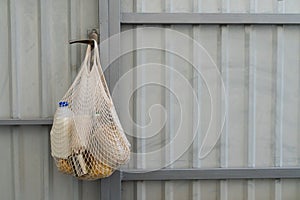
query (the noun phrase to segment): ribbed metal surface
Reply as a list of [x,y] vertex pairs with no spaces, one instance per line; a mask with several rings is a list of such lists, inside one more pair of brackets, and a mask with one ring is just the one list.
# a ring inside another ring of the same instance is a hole
[[[65,93],[81,62],[83,47],[77,46],[69,46],[68,39],[86,38],[88,29],[98,27],[98,0],[91,0],[84,2],[77,0],[66,0],[58,1],[36,0],[21,1],[11,0],[0,0],[0,93],[0,118],[5,119],[13,118],[20,119],[32,119],[52,117],[58,100]],[[59,173],[53,164],[49,149],[49,126],[31,126],[0,126],[0,199],[6,200],[61,199],[77,200],[84,199],[100,199],[100,182],[82,182],[65,175]]]
[[[220,70],[226,89],[228,107],[221,104],[220,83],[215,84],[218,99],[218,105],[214,110],[215,114],[219,116],[222,109],[227,111],[227,119],[220,139],[217,145],[209,155],[203,159],[198,158],[199,149],[210,118],[210,97],[201,78],[197,79],[192,66],[175,55],[161,51],[153,50],[141,50],[123,56],[121,60],[120,75],[124,74],[130,70],[132,66],[148,65],[131,76],[132,82],[115,88],[114,92],[119,94],[119,98],[115,100],[119,106],[119,110],[126,110],[129,106],[120,103],[128,91],[134,90],[135,86],[152,80],[156,82],[164,82],[167,88],[173,88],[180,87],[174,78],[174,74],[167,72],[164,67],[159,71],[151,72],[149,63],[156,63],[165,64],[181,73],[193,86],[200,100],[200,127],[199,134],[195,139],[193,144],[180,159],[173,163],[169,168],[247,167],[299,167],[299,157],[300,139],[299,135],[300,107],[300,69],[300,26],[294,25],[162,25],[156,23],[155,27],[172,29],[186,34],[198,42],[208,51]],[[300,195],[299,190],[300,182],[296,180],[260,180],[184,181],[140,181],[123,183],[123,199],[165,199],[169,200],[184,199],[250,199],[297,199]],[[132,117],[140,125],[147,125],[151,120],[158,119],[162,124],[166,115],[167,121],[165,125],[155,136],[146,140],[132,139],[135,150],[139,152],[148,152],[163,147],[168,139],[173,137],[177,130],[180,117],[189,118],[181,124],[186,137],[191,137],[192,127],[196,122],[193,113],[193,103],[190,95],[187,91],[183,91],[173,96],[167,89],[154,85],[140,88],[134,92],[130,106]],[[242,0],[238,1],[166,0],[140,1],[122,0],[122,12],[133,13],[185,12],[208,13],[300,13],[300,6],[298,0],[282,1],[271,1]],[[132,47],[148,42],[161,44],[162,48],[172,49],[181,46],[186,53],[181,56],[193,59],[199,66],[207,64],[195,53],[192,44],[173,44],[174,40],[162,29],[150,32],[137,29],[135,34],[123,41],[124,46],[132,45]],[[170,146],[169,151],[152,161],[138,158],[133,158],[127,168],[134,169],[139,169],[155,167],[166,160],[171,159],[178,146]],[[127,132],[139,137],[147,137],[156,129],[148,129],[140,132],[131,127],[127,127]],[[149,108],[154,104],[159,104],[166,108],[166,112],[155,112]],[[122,24],[122,31],[138,28],[147,27],[144,25],[130,25]],[[181,97],[187,98],[180,106],[184,113],[179,113],[176,100]],[[120,112],[121,121],[126,124],[130,124],[128,116]],[[217,128],[221,120],[212,122],[212,129]]]
[[[114,99],[121,121],[127,133],[140,137],[150,137],[146,140],[139,140],[129,136],[134,150],[138,152],[149,152],[163,147],[175,134],[182,116],[184,120],[180,131],[184,136],[181,140],[192,137],[192,132],[197,123],[194,110],[198,105],[200,110],[200,128],[194,142],[184,155],[167,167],[172,168],[185,168],[299,167],[300,147],[299,127],[300,115],[300,27],[292,25],[245,25],[175,25],[165,26],[155,25],[160,28],[168,28],[186,34],[204,46],[222,73],[227,95],[228,107],[221,104],[221,87],[219,81],[214,85],[218,103],[213,112],[218,116],[223,109],[227,111],[227,118],[222,135],[217,145],[209,155],[203,159],[199,159],[199,149],[210,118],[210,97],[201,78],[196,76],[193,67],[176,55],[156,50],[142,50],[124,55],[119,61],[121,67],[114,66],[109,72],[108,80],[110,87],[117,95]],[[98,1],[65,0],[61,1],[31,0],[24,1],[8,0],[0,0],[0,93],[0,118],[31,119],[52,117],[58,100],[66,91],[80,64],[84,48],[76,47],[69,48],[67,40],[77,38],[85,38],[87,29],[98,27]],[[76,199],[100,199],[100,182],[82,182],[58,173],[52,162],[49,151],[49,126],[21,126],[0,126],[0,189],[1,199]],[[283,179],[281,180],[263,180],[139,181],[122,183],[122,197],[129,200],[160,199],[172,200],[180,199],[249,199],[298,199],[300,183],[299,179]],[[169,0],[161,1],[121,0],[121,12],[145,12],[254,13],[300,13],[300,2],[296,0],[277,1],[269,0],[251,0],[223,1],[211,0]],[[139,29],[130,37],[121,40],[121,48],[135,47],[147,41],[162,48],[174,49],[180,45],[185,55],[201,66],[206,64],[195,52],[193,46],[186,44],[174,44],[171,36],[163,29],[150,32]],[[151,63],[157,63],[169,66],[191,83],[201,104],[195,105],[189,91],[183,90],[175,95],[163,87],[151,85],[137,89],[133,94],[129,104],[122,99],[137,86],[150,81],[161,82],[170,89],[181,88],[180,83],[176,82],[176,72],[170,73],[162,67],[151,73],[151,68],[143,68],[129,75],[131,81],[113,88],[119,78],[135,66]],[[166,151],[151,160],[140,157],[133,157],[126,168],[132,169],[157,168],[164,162],[174,159],[179,146],[170,145]],[[147,125],[150,121],[149,114],[156,123],[152,128],[140,131],[134,126],[126,114],[128,108],[134,121],[140,125]],[[156,111],[157,107],[149,108],[156,103],[166,108],[164,112]],[[122,25],[122,31],[143,26]],[[221,119],[212,122],[211,129],[216,129]],[[180,104],[183,114],[178,108],[177,97],[185,100]]]

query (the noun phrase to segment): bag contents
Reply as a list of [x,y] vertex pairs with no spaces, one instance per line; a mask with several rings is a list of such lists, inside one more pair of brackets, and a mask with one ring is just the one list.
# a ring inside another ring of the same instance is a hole
[[58,168],[59,171],[67,174],[72,174],[73,172],[73,171],[68,159],[59,159],[56,164]]
[[63,102],[59,102],[59,106],[55,114],[55,116],[53,126],[50,134],[51,138],[52,154],[53,157],[62,158],[68,158],[68,157],[71,153],[71,148],[70,141],[71,137],[72,119],[73,115],[72,111],[68,108],[68,102],[61,101]]
[[86,177],[87,176],[91,176],[97,178],[103,178],[107,177],[113,173],[114,171],[110,166],[105,164],[94,158],[94,156],[87,151],[83,151],[82,153],[74,153],[70,155],[68,159],[58,159],[56,163],[59,171],[68,174],[72,174],[76,177],[85,179]]
[[89,173],[93,176],[97,177],[98,178],[103,178],[107,177],[112,174],[114,170],[109,166],[97,160],[92,156],[90,156],[90,171]]
[[88,173],[86,163],[83,156],[83,153],[79,152],[80,153],[74,153],[70,158],[72,164],[72,168],[75,176],[78,177],[85,175]]

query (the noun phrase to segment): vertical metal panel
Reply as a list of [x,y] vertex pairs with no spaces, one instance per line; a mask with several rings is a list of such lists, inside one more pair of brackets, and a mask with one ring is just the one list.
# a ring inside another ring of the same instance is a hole
[[228,183],[228,199],[245,199],[245,190],[247,187],[247,181],[239,180],[229,180]]
[[206,1],[200,0],[198,4],[199,9],[198,12],[209,13],[217,13],[221,12],[221,2],[220,0],[216,0]]
[[[116,108],[119,118],[122,123],[123,129],[127,133],[128,139],[132,145],[132,151],[136,152],[136,148],[134,138],[132,137],[134,134],[134,126],[132,122],[135,116],[134,112],[134,108],[135,104],[134,103],[135,95],[133,95],[129,102],[124,101],[115,98],[115,92],[119,92],[119,96],[124,97],[128,95],[128,91],[134,91],[134,87],[135,79],[133,71],[135,64],[135,57],[134,59],[135,53],[131,52],[127,54],[120,57],[121,66],[119,66],[120,74],[120,78],[126,75],[128,81],[121,81],[117,83],[116,87],[112,93],[112,97],[114,102],[118,102]],[[135,44],[135,39],[134,35],[121,35],[121,50],[123,53],[125,48],[133,49]],[[135,164],[135,158],[131,158],[127,166],[124,166],[124,168],[134,168]],[[123,26],[122,31],[132,30],[132,27],[130,26]]]
[[283,71],[284,81],[283,107],[284,107],[282,115],[283,115],[283,140],[282,138],[283,146],[282,154],[283,158],[283,166],[299,166],[300,163],[299,156],[300,158],[299,145],[300,138],[299,133],[300,129],[299,122],[300,102],[299,104],[300,79],[299,72],[300,60],[300,27],[294,27],[284,26],[284,35],[283,37],[285,42],[284,49],[284,64],[285,70]]
[[228,32],[229,30],[228,46],[227,50],[228,54],[228,74],[227,79],[229,80],[224,79],[224,81],[228,82],[227,86],[227,98],[228,102],[235,102],[235,104],[228,104],[228,112],[227,116],[228,126],[228,138],[231,138],[228,141],[228,166],[231,167],[242,166],[246,166],[247,163],[245,158],[247,154],[246,148],[247,138],[247,127],[248,123],[247,119],[248,117],[244,111],[248,108],[247,102],[248,102],[247,86],[248,80],[246,79],[248,72],[247,67],[245,61],[246,54],[245,45],[245,30],[244,26],[230,26]]
[[[12,59],[15,60],[16,69],[15,70],[16,76],[13,82],[16,86],[15,88],[17,95],[15,98],[16,104],[16,109],[13,111],[17,112],[15,117],[30,117],[39,116],[40,102],[39,95],[38,93],[40,89],[39,74],[39,50],[38,41],[39,37],[38,10],[38,2],[34,0],[26,2],[13,2],[11,8],[11,12],[14,8],[15,15],[13,18],[12,31],[14,26],[16,33],[15,38],[11,38],[15,45],[12,45]],[[24,102],[28,102],[28,103],[24,105]]]
[[[41,100],[39,99],[41,87],[39,76],[40,53],[39,36],[40,29],[39,25],[39,3],[36,1],[30,1],[25,3],[11,2],[11,9],[15,9],[15,16],[12,21],[16,22],[12,24],[11,30],[15,30],[19,34],[12,38],[12,59],[15,60],[15,70],[12,74],[12,93],[16,92],[19,94],[13,96],[13,102],[17,102],[12,104],[13,113],[13,117],[29,117],[40,116]],[[43,152],[43,135],[37,134],[46,130],[42,128],[28,127],[20,127],[18,128],[13,128],[13,147],[15,191],[15,198],[33,199],[34,198],[42,198],[44,193],[44,177],[39,174],[43,174]]]
[[[10,53],[10,46],[11,48],[10,39],[10,9],[8,1],[0,1],[0,26],[4,28],[0,28],[0,43],[2,44],[0,50],[0,65],[1,69],[0,78],[0,89],[1,93],[0,98],[1,105],[0,114],[1,117],[5,117],[10,116],[11,95],[10,94],[10,76],[7,74],[10,74],[11,70],[9,66],[11,64]],[[0,183],[0,193],[2,198],[10,200],[14,199],[14,183],[13,164],[12,157],[13,153],[12,140],[12,132],[11,128],[7,127],[0,127],[0,145],[1,149],[0,154],[0,158],[1,162],[0,167],[0,174],[1,178]]]
[[282,199],[295,199],[300,196],[300,192],[299,190],[300,184],[300,180],[287,180],[285,179],[280,181],[282,181]]
[[[246,40],[245,39],[246,44],[245,48],[248,55],[246,55],[245,62],[246,66],[248,66],[248,128],[247,155],[248,167],[255,167],[255,159],[256,151],[255,147],[256,141],[256,102],[256,47],[254,42],[256,38],[256,34],[252,26],[245,28]],[[255,184],[254,180],[247,180],[247,188],[246,195],[248,200],[255,200]],[[257,0],[250,0],[249,9],[249,13],[257,13]]]
[[[199,90],[200,94],[196,93],[199,97],[200,115],[200,127],[199,132],[202,142],[205,137],[205,135],[208,130],[209,123],[211,123],[211,129],[217,130],[220,118],[215,121],[210,121],[212,114],[209,112],[213,111],[215,116],[219,116],[221,107],[220,100],[220,83],[215,75],[212,76],[210,83],[214,93],[216,94],[212,94],[218,98],[214,100],[216,104],[214,109],[211,104],[211,98],[209,93],[207,89],[207,82],[204,82],[203,77],[197,73],[198,77],[200,86]],[[212,59],[216,64],[218,68],[220,67],[221,43],[221,31],[219,26],[213,26],[201,25],[199,26],[195,26],[195,35],[194,39],[209,53]],[[200,159],[198,154],[198,159],[201,163],[201,167],[205,168],[214,167],[220,167],[220,146],[218,143],[216,147],[205,157]],[[207,59],[207,55],[199,55],[195,54],[194,56],[199,60],[199,67],[198,69],[202,70],[207,69],[211,66],[211,62]],[[215,134],[217,138],[217,134],[215,131],[211,131],[210,134]],[[207,148],[205,144],[203,148]]]
[[291,0],[283,2],[285,3],[285,13],[299,13],[300,2],[296,0]]
[[[141,126],[145,126],[147,124],[145,118],[146,95],[145,94],[147,88],[143,87],[136,92],[135,100],[134,104],[135,104],[135,122]],[[146,137],[145,134],[145,129],[139,131],[136,127],[135,131],[135,135],[137,138],[136,148],[136,152],[146,153],[146,147],[145,140],[142,139]],[[147,187],[145,182],[141,181],[136,183],[136,199],[146,200],[146,191],[147,193],[146,187]],[[134,75],[135,87],[142,86],[145,78],[145,70],[144,68],[140,70],[135,72]],[[137,67],[141,64],[144,64],[145,61],[143,56],[145,53],[140,51],[136,52],[135,63]],[[143,43],[143,30],[139,31],[136,31],[134,41],[135,39],[135,47]],[[146,167],[146,161],[144,157],[136,157],[136,168],[141,169]],[[144,5],[144,1],[136,1],[135,8],[135,12],[143,12],[145,9]]]
[[[221,63],[220,70],[225,87],[225,96],[220,98],[224,98],[227,99],[228,97],[228,80],[228,50],[229,46],[228,43],[229,35],[228,30],[228,26],[222,26],[221,29],[221,48],[220,46],[221,56],[220,61]],[[225,114],[226,120],[224,126],[223,131],[220,138],[220,167],[224,168],[228,167],[228,121],[230,120],[228,116],[229,116],[228,111],[228,104],[226,104],[221,106],[221,109],[225,111],[226,115]],[[220,187],[219,198],[222,200],[227,200],[228,198],[228,184],[227,180],[221,180],[220,183]]]
[[[184,60],[192,59],[191,45],[186,45],[180,42],[181,41],[174,42],[174,33],[166,33],[166,44],[168,50],[175,52],[181,49],[183,53],[179,55],[169,52],[166,53],[166,75],[166,87],[170,89],[172,92],[167,99],[169,124],[168,130],[166,133],[171,143],[174,137],[179,137],[181,141],[187,140],[193,136],[193,110],[191,106],[193,105],[193,99],[190,90],[184,86],[183,81],[189,81],[193,79],[193,69],[191,65]],[[191,167],[192,154],[185,144],[186,143],[182,142],[181,147],[172,143],[169,150],[169,159],[173,163],[168,167],[175,168],[180,168]],[[169,196],[169,199],[179,199],[183,197],[181,195],[189,196],[190,185],[186,183],[182,182],[182,186],[179,188],[175,188],[176,183],[171,182],[166,184],[166,187],[170,190],[165,194]],[[190,35],[191,26],[171,26],[172,30],[174,30],[184,34]],[[179,73],[183,76],[183,80],[176,74]],[[182,156],[178,158],[178,152],[182,152]]]
[[[228,84],[228,41],[229,37],[228,32],[228,26],[221,26],[221,36],[220,57],[220,67],[219,65],[220,72],[222,76],[221,77],[224,82],[225,88],[225,96],[220,98],[224,98],[227,99],[228,97],[228,89],[229,91]],[[228,113],[228,104],[226,104],[221,106],[221,110],[225,112],[226,122],[225,120],[223,131],[220,138],[220,167],[228,167]],[[220,185],[219,198],[222,200],[227,200],[228,198],[228,184],[227,180],[222,180],[220,181]],[[230,1],[226,0],[222,0],[221,7],[222,12],[230,12],[230,8],[229,5]]]
[[[167,111],[167,122],[165,132],[166,130],[166,139],[169,138],[173,138],[175,133],[174,128],[174,115],[173,98],[175,97],[170,94],[172,93],[167,93],[166,96],[165,100],[166,100],[165,104]],[[168,181],[164,183],[164,194],[162,194],[163,198],[164,199],[169,200],[173,200],[174,198],[174,187],[172,181]],[[167,72],[165,72],[165,76],[166,82],[165,80],[166,87],[171,88],[171,86],[173,79],[173,73]],[[166,151],[165,159],[168,163],[173,157],[173,151],[174,145],[173,147],[172,143]],[[164,6],[165,12],[172,12],[172,7],[171,0],[164,0],[165,4]],[[167,66],[172,66],[174,62],[170,58],[171,54],[165,53],[165,63],[163,63]],[[173,50],[172,49],[172,43],[168,43],[168,35],[169,34],[165,33],[165,48]],[[172,168],[173,166],[173,162],[169,167]]]
[[[136,140],[132,137],[135,133],[134,125],[133,125],[132,121],[135,121],[135,106],[134,102],[135,96],[134,94],[132,98],[129,102],[114,98],[114,92],[112,94],[113,100],[118,102],[119,107],[116,107],[121,122],[124,130],[130,137],[127,137],[132,146],[131,147],[132,151],[136,153]],[[120,72],[120,76],[125,75],[127,76],[126,80],[130,81],[123,81],[117,84],[118,89],[114,90],[114,91],[119,92],[119,96],[124,97],[128,94],[128,91],[134,91],[135,83],[135,75],[132,71],[135,64],[135,53],[131,52],[127,54],[120,57],[121,67],[119,67]],[[136,183],[132,182],[123,182],[122,185],[122,199],[134,199],[136,195],[135,191]],[[126,47],[132,49],[135,44],[135,39],[134,34],[126,37],[121,37],[121,51],[123,52]],[[136,158],[131,158],[128,164],[124,167],[125,169],[130,168],[136,168]],[[131,25],[127,27],[123,26],[121,31],[125,31],[132,28]]]
[[256,121],[257,135],[256,158],[257,166],[272,166],[274,162],[272,143],[272,137],[274,129],[273,125],[274,115],[274,104],[275,106],[274,97],[275,82],[274,75],[275,70],[274,66],[276,57],[273,57],[273,49],[274,45],[273,40],[274,35],[273,28],[265,26],[256,27],[256,31],[257,63],[257,88],[256,92],[257,102],[257,115],[258,117]]
[[275,199],[275,185],[273,180],[256,180],[255,183],[256,187],[255,198],[258,199]]
[[250,6],[249,1],[251,0],[244,1],[246,0],[238,0],[234,2],[232,1],[227,1],[227,2],[229,9],[228,8],[227,12],[234,13],[244,13],[249,12],[249,4]]
[[[196,91],[197,101],[193,101],[193,126],[192,124],[193,131],[197,131],[197,133],[193,142],[192,154],[193,156],[192,163],[192,167],[195,168],[200,168],[201,166],[201,161],[199,158],[199,151],[202,139],[200,132],[202,123],[197,123],[199,122],[197,121],[201,122],[202,117],[203,116],[196,111],[198,111],[201,113],[202,110],[200,104],[201,103],[202,85],[201,79],[199,74],[198,71],[201,70],[201,62],[199,57],[200,56],[195,53],[195,49],[192,49],[193,53],[192,54],[192,59],[195,64],[193,71],[193,87]],[[201,190],[202,186],[200,181],[193,181],[192,186],[192,199],[195,200],[200,200],[202,195]],[[198,42],[200,37],[200,29],[198,26],[194,26],[192,30],[192,36],[194,40]],[[201,6],[199,0],[195,0],[193,3],[193,12],[197,12],[199,11]],[[198,125],[200,126],[200,130],[198,129]]]
[[[114,41],[113,41],[108,44],[109,46],[109,69],[108,67],[109,73],[109,82],[108,82],[110,89],[111,92],[113,92],[113,89],[120,75],[119,74],[119,68],[120,70],[119,63],[119,59],[118,59],[114,61],[112,59],[119,56],[120,52],[120,36],[118,35],[120,32],[120,2],[121,1],[118,0],[114,1],[108,1],[108,9],[109,27],[108,25],[109,36],[114,36]],[[116,99],[119,99],[118,92],[116,92]],[[118,101],[116,101],[115,103],[117,107],[118,105]],[[105,65],[104,68],[106,67]]]
[[276,14],[276,9],[275,9],[277,5],[279,2],[280,1],[264,0],[262,1],[257,1],[256,6],[257,4],[257,12],[266,13],[271,13],[275,12]]
[[[282,117],[282,137],[282,164],[285,166],[299,166],[299,110],[300,112],[299,105],[300,107],[299,98],[299,90],[300,82],[299,73],[300,59],[299,55],[300,49],[300,27],[289,27],[284,26],[282,39],[284,40],[284,45],[282,54],[284,59],[283,62],[284,69],[283,74],[283,83],[284,87],[282,104],[283,102]],[[295,189],[299,187],[299,180],[281,180],[281,199],[286,199],[293,198],[300,195],[299,190]],[[297,97],[295,99],[295,93]],[[294,120],[298,120],[297,122]]]
[[1,198],[10,200],[14,199],[14,186],[13,167],[12,154],[13,156],[12,147],[12,136],[11,129],[8,127],[1,127],[0,130],[1,135],[0,136],[0,144],[2,151],[1,149],[0,156],[1,161],[0,170],[0,176],[2,177],[0,183],[0,192],[2,196]]
[[[47,96],[52,94],[51,87],[48,83],[47,78],[50,71],[48,65],[50,60],[48,60],[50,53],[49,44],[42,41],[46,41],[50,38],[47,33],[49,30],[49,25],[48,27],[49,22],[48,18],[45,16],[49,16],[49,5],[46,0],[39,3],[39,17],[40,15],[39,26],[40,30],[39,37],[40,42],[39,43],[40,71],[39,70],[41,88],[40,86],[40,98],[41,102],[40,117],[48,117],[52,107],[48,102],[49,100],[49,96]],[[50,160],[50,156],[43,156],[43,161],[42,165],[44,169],[43,172],[43,199],[47,200],[51,199],[52,195],[52,185],[50,177],[52,176],[52,168],[50,165],[51,161]],[[50,136],[47,134],[43,136],[42,147],[43,145],[42,151],[43,155],[48,155],[50,147],[49,142]],[[45,133],[49,132],[49,128],[45,129]],[[46,13],[43,15],[40,13]]]
[[101,199],[114,199],[118,200],[121,199],[121,175],[120,171],[116,171],[109,177],[101,180]]
[[[2,45],[1,44],[0,53],[0,63],[1,69],[0,80],[0,91],[4,94],[9,94],[10,86],[10,80],[8,75],[10,72],[9,64],[11,63],[10,56],[10,11],[8,1],[1,1],[0,4],[0,22],[2,29],[1,27],[0,34],[1,36],[0,41]],[[0,115],[2,117],[10,116],[10,100],[11,102],[10,96],[2,95],[0,97],[1,106]]]
[[[282,156],[283,148],[283,109],[284,109],[283,105],[284,83],[284,73],[285,69],[284,62],[284,39],[283,34],[284,30],[283,26],[277,26],[277,32],[276,45],[274,53],[277,58],[276,63],[276,95],[275,102],[276,106],[275,111],[275,167],[283,167],[283,154]],[[282,200],[282,184],[281,180],[275,180],[275,200]],[[277,6],[277,12],[284,13],[285,2],[279,2]]]
[[[69,86],[81,62],[82,55],[81,51],[84,47],[68,45],[68,40],[73,38],[85,38],[87,30],[98,26],[98,0],[90,0],[88,4],[84,4],[79,1],[67,0],[56,2],[41,0],[19,1],[0,1],[0,23],[1,29],[0,65],[1,73],[0,90],[1,94],[0,101],[1,107],[0,114],[2,118],[52,117],[57,103]],[[1,175],[0,188],[1,198],[8,199],[99,199],[99,182],[82,183],[82,182],[57,172],[50,156],[49,141],[49,127],[29,126],[21,127],[1,127],[0,133],[1,149]]]
[[[207,90],[207,85],[199,74],[194,74],[193,78],[197,77],[197,82],[198,86],[194,84],[194,88],[197,92],[200,104],[197,106],[200,106],[200,124],[199,135],[196,135],[196,137],[201,137],[197,139],[200,143],[196,146],[195,144],[193,151],[197,149],[199,150],[193,153],[197,156],[194,157],[194,162],[200,162],[200,166],[199,164],[198,167],[208,168],[209,167],[220,167],[220,152],[219,143],[212,151],[212,152],[202,159],[199,159],[199,152],[203,141],[207,132],[209,121],[210,123],[211,114],[210,95]],[[194,28],[194,34],[193,38],[202,46],[207,50],[214,61],[220,66],[219,62],[221,38],[221,34],[219,26],[196,25]],[[195,190],[193,192],[193,196],[197,199],[216,199],[219,194],[219,185],[218,181],[200,181],[200,188],[196,186]],[[205,66],[210,66],[210,62],[207,60],[205,55],[198,55],[194,53],[195,64],[200,64],[194,67],[199,67],[198,70],[202,70],[208,68]],[[215,79],[209,83],[214,82],[216,83],[212,86],[215,90],[212,92],[216,92],[215,96],[219,97],[217,88],[220,87],[219,83],[215,77],[212,77]],[[218,126],[219,121],[211,121],[211,128],[216,130]],[[216,107],[214,110],[214,115],[218,116],[220,109],[220,103],[217,103]],[[195,139],[193,143],[198,143]],[[217,134],[212,131],[211,134]]]

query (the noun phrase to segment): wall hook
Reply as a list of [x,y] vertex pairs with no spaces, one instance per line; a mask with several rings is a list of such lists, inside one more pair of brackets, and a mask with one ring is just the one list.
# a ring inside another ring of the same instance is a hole
[[92,29],[90,33],[89,34],[89,39],[75,40],[71,40],[70,39],[69,44],[80,43],[87,44],[91,45],[92,49],[94,48],[94,40],[96,40],[96,41],[99,45],[99,35],[96,29]]

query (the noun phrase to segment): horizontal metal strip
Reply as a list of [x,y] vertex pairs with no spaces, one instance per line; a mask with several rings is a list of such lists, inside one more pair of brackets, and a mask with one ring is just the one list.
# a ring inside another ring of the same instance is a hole
[[53,119],[52,118],[48,118],[42,119],[44,118],[41,118],[37,119],[0,119],[0,126],[9,126],[26,125],[52,125],[53,121]]
[[235,179],[275,179],[284,178],[288,179],[293,178],[300,178],[300,168],[239,168],[228,168],[226,169],[222,168],[216,168],[212,169],[166,169],[155,171],[148,172],[130,171],[122,171],[122,181],[143,181],[141,180],[150,181],[173,180],[212,180]]
[[121,23],[124,24],[263,24],[267,25],[284,24],[300,24],[300,14],[252,14],[230,13],[121,13]]

